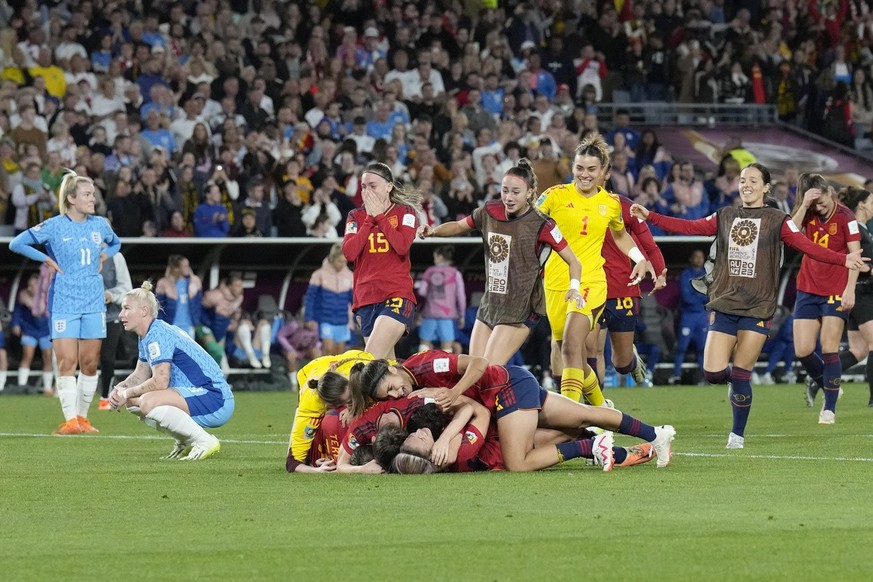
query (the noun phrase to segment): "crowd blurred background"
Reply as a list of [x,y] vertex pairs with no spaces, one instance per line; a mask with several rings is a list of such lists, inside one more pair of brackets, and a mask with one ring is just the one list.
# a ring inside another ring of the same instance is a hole
[[[433,224],[463,216],[498,193],[503,171],[523,155],[533,160],[541,188],[568,180],[571,154],[585,132],[601,131],[613,148],[612,189],[668,214],[697,218],[736,200],[738,172],[750,154],[737,143],[726,144],[716,172],[676,159],[659,141],[657,128],[637,127],[627,111],[611,108],[606,116],[599,104],[621,102],[775,104],[779,118],[850,148],[871,149],[873,14],[867,1],[855,0],[632,0],[450,1],[350,0],[62,1],[0,1],[0,228],[17,233],[58,211],[55,194],[65,167],[95,178],[102,213],[120,236],[223,236],[341,237],[345,214],[360,203],[358,181],[363,164],[376,158],[426,194],[423,220]],[[795,172],[789,169],[774,189],[788,207],[793,201]]]

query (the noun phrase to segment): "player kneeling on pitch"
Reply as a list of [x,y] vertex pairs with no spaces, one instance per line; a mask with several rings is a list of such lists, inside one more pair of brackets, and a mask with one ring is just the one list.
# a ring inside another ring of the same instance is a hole
[[175,446],[165,459],[202,460],[220,451],[220,440],[203,429],[220,427],[230,419],[234,410],[234,397],[218,365],[213,358],[181,329],[157,318],[158,306],[150,281],[145,281],[140,288],[127,292],[122,302],[120,318],[125,330],[135,332],[138,337],[138,361],[135,369],[129,377],[116,385],[110,395],[110,405],[119,411],[123,405],[147,425],[175,438]]

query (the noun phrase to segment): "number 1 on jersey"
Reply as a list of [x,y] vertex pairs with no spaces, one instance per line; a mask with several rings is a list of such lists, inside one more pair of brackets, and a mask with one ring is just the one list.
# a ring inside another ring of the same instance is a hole
[[580,231],[580,235],[585,236],[587,236],[588,232],[588,224],[589,218],[587,215],[582,218],[582,230]]

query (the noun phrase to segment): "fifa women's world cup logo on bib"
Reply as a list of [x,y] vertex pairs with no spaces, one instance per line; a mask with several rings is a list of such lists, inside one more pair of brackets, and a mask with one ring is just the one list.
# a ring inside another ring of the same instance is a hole
[[756,264],[761,220],[759,218],[749,219],[736,218],[730,230],[730,239],[728,249],[728,259],[730,275],[748,278],[754,278],[756,274]]
[[493,293],[504,294],[508,292],[509,259],[510,255],[510,248],[512,237],[508,235],[493,233],[489,236],[488,243],[488,254],[489,260],[488,271],[487,290]]

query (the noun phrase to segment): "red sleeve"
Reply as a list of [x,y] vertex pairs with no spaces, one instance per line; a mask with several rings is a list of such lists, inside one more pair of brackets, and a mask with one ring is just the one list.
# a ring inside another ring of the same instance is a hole
[[486,439],[483,436],[475,426],[471,425],[466,425],[461,433],[462,441],[457,454],[456,464],[461,464],[466,463],[477,456]]
[[790,218],[786,217],[785,223],[783,222],[780,235],[781,240],[790,247],[821,262],[837,265],[845,266],[846,262],[846,255],[825,248],[812,242],[797,230],[794,230],[789,224]]
[[374,223],[370,217],[359,210],[355,210],[350,213],[346,223],[346,229],[342,244],[342,248],[345,258],[350,262],[355,262],[365,247],[369,235],[372,229]]
[[473,215],[469,215],[464,219],[466,223],[470,228],[475,229],[477,228],[473,219]]
[[286,471],[290,473],[295,473],[296,467],[304,464],[294,458],[292,454],[290,448],[288,454],[286,458]]
[[[376,224],[382,232],[389,243],[392,249],[400,255],[407,255],[415,237],[416,232],[415,215],[412,209],[404,207],[399,207],[401,214],[396,218],[399,222],[396,228],[392,227],[389,222],[389,217],[385,214],[381,214],[375,217]],[[405,224],[407,214],[413,217],[411,226]]]
[[557,252],[561,251],[568,246],[567,240],[563,236],[554,220],[550,219],[544,223],[540,230],[538,241],[539,242],[549,246]]
[[604,79],[607,75],[607,66],[605,61],[600,61],[599,64],[599,76]]
[[647,259],[651,261],[656,274],[660,275],[666,267],[665,261],[661,251],[655,242],[650,230],[646,224],[640,222],[633,218],[626,220],[626,225],[631,234],[637,241]]
[[706,218],[695,220],[689,220],[665,216],[655,212],[650,212],[648,220],[654,224],[668,231],[679,234],[712,236],[717,234],[717,215],[714,213]]
[[590,59],[585,59],[576,67],[576,71],[577,76],[581,74],[587,67],[589,62],[590,62]]

